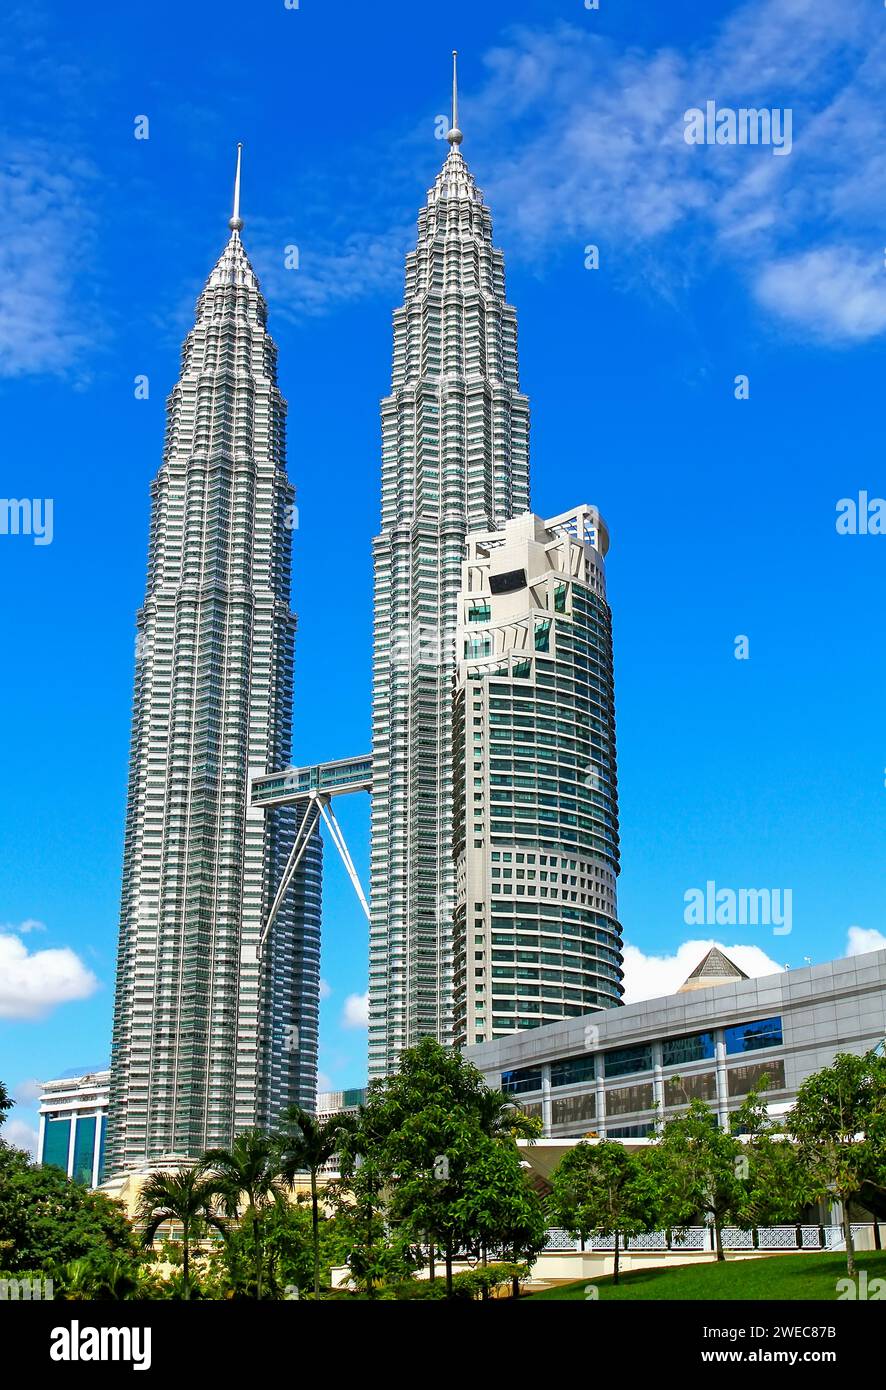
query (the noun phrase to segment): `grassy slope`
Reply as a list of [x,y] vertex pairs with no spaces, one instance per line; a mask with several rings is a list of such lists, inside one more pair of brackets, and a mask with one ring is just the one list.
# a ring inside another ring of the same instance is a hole
[[[588,1279],[542,1291],[527,1297],[542,1300],[583,1300],[588,1283],[597,1286],[600,1300],[802,1300],[833,1301],[838,1297],[837,1281],[846,1276],[845,1254],[807,1254],[669,1268],[655,1268],[622,1274],[619,1285],[613,1286],[611,1276]],[[877,1291],[870,1283],[876,1278],[886,1280],[886,1252],[860,1254],[856,1256],[857,1269],[868,1271],[868,1296]]]

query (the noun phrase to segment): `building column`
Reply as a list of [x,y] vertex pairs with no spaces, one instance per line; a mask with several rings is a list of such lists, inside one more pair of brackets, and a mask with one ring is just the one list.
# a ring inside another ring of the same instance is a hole
[[598,1135],[602,1138],[606,1138],[606,1116],[604,1079],[600,1072],[600,1065],[602,1061],[602,1054],[598,1054],[598,1063],[595,1068],[596,1074],[596,1120],[595,1125]]
[[68,1151],[66,1173],[69,1178],[73,1178],[75,1149],[77,1125],[77,1116],[76,1112],[72,1112],[70,1116],[70,1131]]
[[551,1079],[551,1063],[543,1063],[542,1068],[542,1107],[543,1135],[551,1138],[552,1118]]
[[717,1105],[719,1122],[722,1129],[726,1130],[728,1126],[728,1096],[725,1039],[723,1029],[714,1029],[715,1043],[716,1073],[717,1089]]
[[43,1160],[45,1141],[46,1116],[42,1111],[39,1115],[38,1141],[37,1148],[37,1163],[43,1165]]
[[95,1130],[92,1167],[92,1179],[91,1184],[92,1188],[97,1188],[99,1179],[99,1165],[101,1149],[102,1129],[102,1116],[99,1111],[95,1116]]
[[664,1082],[662,1064],[662,1048],[660,1040],[652,1043],[653,1063],[653,1098],[657,1106],[657,1120],[663,1124],[665,1107]]

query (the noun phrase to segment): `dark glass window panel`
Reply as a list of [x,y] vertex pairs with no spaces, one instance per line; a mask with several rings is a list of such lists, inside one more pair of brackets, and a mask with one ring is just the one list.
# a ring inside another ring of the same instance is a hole
[[725,1028],[725,1042],[727,1054],[745,1053],[759,1049],[783,1045],[782,1021],[780,1016]]
[[652,1044],[643,1044],[610,1051],[605,1054],[605,1076],[611,1078],[652,1069]]

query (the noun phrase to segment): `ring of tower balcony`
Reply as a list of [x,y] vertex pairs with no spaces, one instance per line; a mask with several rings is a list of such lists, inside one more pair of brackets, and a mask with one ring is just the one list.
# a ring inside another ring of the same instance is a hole
[[583,506],[546,521],[528,512],[505,523],[501,531],[469,534],[459,597],[458,658],[454,712],[456,910],[454,920],[454,1041],[461,1047],[621,1003],[621,929],[615,912],[619,856],[611,615],[606,599],[604,561],[609,534],[595,509]]

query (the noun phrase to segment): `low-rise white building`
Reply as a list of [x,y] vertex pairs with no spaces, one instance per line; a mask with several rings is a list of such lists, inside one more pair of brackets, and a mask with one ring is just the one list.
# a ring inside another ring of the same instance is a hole
[[108,1110],[110,1071],[104,1070],[75,1077],[61,1078],[41,1083],[42,1094],[40,1103],[37,1160],[39,1164],[61,1168],[69,1177],[94,1188],[101,1181]]

